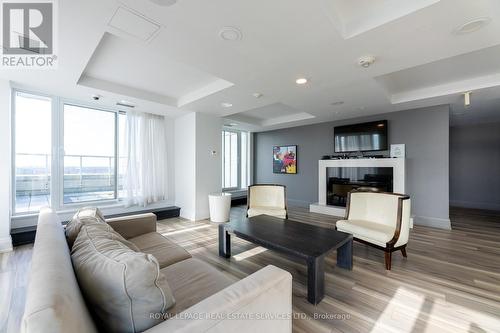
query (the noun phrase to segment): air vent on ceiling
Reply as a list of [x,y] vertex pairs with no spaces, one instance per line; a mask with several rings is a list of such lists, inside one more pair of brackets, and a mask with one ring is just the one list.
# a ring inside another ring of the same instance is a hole
[[132,104],[128,102],[124,101],[120,101],[115,104],[118,106],[130,108],[135,108],[135,105]]
[[119,30],[120,31],[145,41],[149,40],[156,35],[160,28],[160,25],[147,18],[141,14],[124,7],[118,7],[118,8],[108,24],[111,27]]

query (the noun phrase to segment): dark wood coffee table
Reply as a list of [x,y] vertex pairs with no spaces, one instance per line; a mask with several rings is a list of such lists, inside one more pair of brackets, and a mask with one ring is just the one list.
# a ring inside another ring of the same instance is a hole
[[230,234],[267,248],[306,260],[307,266],[307,275],[308,301],[313,304],[317,304],[324,298],[324,257],[333,250],[337,250],[337,266],[352,270],[352,256],[353,238],[351,234],[286,219],[282,219],[266,215],[254,216],[256,217],[238,219],[219,225],[219,255],[228,259],[231,255]]

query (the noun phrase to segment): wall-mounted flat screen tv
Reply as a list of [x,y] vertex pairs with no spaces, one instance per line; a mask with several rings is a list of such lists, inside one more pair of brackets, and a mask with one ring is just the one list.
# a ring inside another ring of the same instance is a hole
[[388,124],[387,120],[383,120],[379,121],[342,126],[334,127],[334,133],[335,153],[363,152],[370,151],[382,151],[388,149]]

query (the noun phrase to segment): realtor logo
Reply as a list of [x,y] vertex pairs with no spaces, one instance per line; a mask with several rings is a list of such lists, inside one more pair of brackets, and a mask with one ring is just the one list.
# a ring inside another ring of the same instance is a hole
[[54,68],[55,61],[57,58],[54,53],[54,3],[51,1],[23,2],[4,0],[2,4],[2,67],[10,67],[17,68],[21,67],[44,68]]

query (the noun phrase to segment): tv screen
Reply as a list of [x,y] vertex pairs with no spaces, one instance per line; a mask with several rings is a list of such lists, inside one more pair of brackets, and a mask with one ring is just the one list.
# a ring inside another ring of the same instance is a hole
[[338,153],[359,152],[372,151],[380,151],[388,149],[388,124],[387,120],[378,121],[335,127],[334,130],[335,152]]

